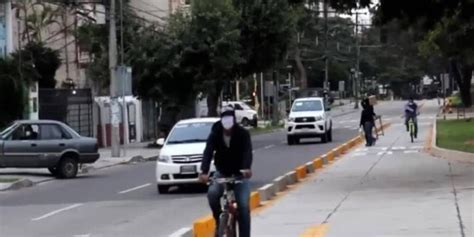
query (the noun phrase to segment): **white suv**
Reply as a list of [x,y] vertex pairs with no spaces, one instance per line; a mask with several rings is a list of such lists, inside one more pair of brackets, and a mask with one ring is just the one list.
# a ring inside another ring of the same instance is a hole
[[254,110],[244,102],[240,101],[227,101],[222,103],[223,108],[224,107],[228,105],[232,106],[235,110],[236,120],[240,123],[245,127],[250,126],[257,127],[258,125],[258,121],[257,112]]
[[[157,143],[163,146],[160,152],[156,167],[156,177],[158,192],[163,193],[168,192],[169,187],[173,185],[188,184],[199,183],[198,175],[200,171],[200,168],[207,139],[211,131],[213,124],[220,120],[218,118],[197,118],[179,121],[172,129],[166,141],[159,139]],[[212,163],[210,172],[212,173],[216,170]]]
[[298,144],[301,138],[309,138],[320,137],[323,143],[332,142],[332,120],[329,112],[331,108],[324,102],[324,98],[318,97],[309,97],[307,98],[300,98],[295,100],[292,106],[289,116],[286,128],[287,128],[287,139],[288,145]]

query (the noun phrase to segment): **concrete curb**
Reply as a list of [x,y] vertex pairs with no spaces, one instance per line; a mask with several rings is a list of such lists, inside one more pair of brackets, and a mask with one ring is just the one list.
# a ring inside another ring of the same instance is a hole
[[323,155],[322,154],[321,158],[323,162],[323,165],[328,165],[329,164],[329,160],[327,154]]
[[0,190],[1,191],[17,190],[22,188],[29,187],[33,186],[34,184],[31,180],[24,178],[6,185],[7,186],[1,189]]
[[307,162],[305,166],[306,166],[306,172],[309,173],[314,173],[315,171],[315,169],[313,161],[309,161],[311,162]]
[[270,184],[268,184],[258,189],[258,191],[260,195],[260,200],[263,201],[267,201],[271,199],[276,193],[276,188],[274,184],[272,183]]
[[458,151],[441,148],[437,146],[437,119],[435,119],[433,125],[432,135],[431,140],[431,146],[429,150],[429,153],[434,156],[443,159],[456,161],[469,163],[474,164],[474,154],[472,153]]
[[296,183],[297,181],[297,175],[295,171],[291,171],[285,174],[285,175],[287,182],[288,185],[292,185]]
[[286,176],[281,176],[277,178],[276,177],[273,181],[274,186],[275,184],[276,192],[281,192],[285,190],[286,190],[287,185],[287,181]]

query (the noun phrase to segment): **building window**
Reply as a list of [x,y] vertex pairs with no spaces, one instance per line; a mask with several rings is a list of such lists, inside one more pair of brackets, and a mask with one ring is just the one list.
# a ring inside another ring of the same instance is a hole
[[184,0],[185,5],[190,5],[191,4],[191,0]]

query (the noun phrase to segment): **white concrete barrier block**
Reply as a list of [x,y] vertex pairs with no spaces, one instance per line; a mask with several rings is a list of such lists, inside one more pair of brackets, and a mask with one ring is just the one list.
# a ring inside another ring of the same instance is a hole
[[288,172],[288,173],[284,175],[287,177],[287,184],[290,185],[295,184],[297,181],[297,175],[295,171],[290,171],[292,172]]
[[313,162],[307,162],[305,166],[306,166],[307,173],[313,173],[315,170]]
[[261,201],[265,201],[270,200],[274,195],[275,197],[276,189],[275,191],[275,186],[272,182],[271,184],[268,184],[258,189],[258,191],[260,195],[260,199]]
[[324,156],[321,156],[322,161],[323,159],[323,165],[325,165],[329,164],[329,161],[327,155],[323,155]]
[[273,184],[275,185],[276,191],[277,192],[281,192],[285,190],[286,190],[287,184],[287,180],[286,176],[281,176],[273,180]]

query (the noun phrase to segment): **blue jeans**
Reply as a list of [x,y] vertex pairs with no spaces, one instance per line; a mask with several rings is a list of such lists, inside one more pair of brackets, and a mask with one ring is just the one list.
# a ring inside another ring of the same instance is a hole
[[374,123],[372,122],[366,122],[363,124],[365,136],[366,142],[367,145],[370,146],[374,145],[374,142],[375,138],[373,137],[373,133]]
[[[251,224],[250,205],[249,207],[250,197],[250,185],[248,180],[243,180],[243,182],[235,185],[234,189],[236,201],[238,206],[238,219],[239,237],[250,237]],[[207,196],[209,204],[213,213],[213,216],[216,222],[216,225],[218,225],[221,212],[220,198],[222,197],[224,190],[223,185],[213,182],[211,186],[209,187]],[[224,176],[216,172],[214,175],[216,178]]]

